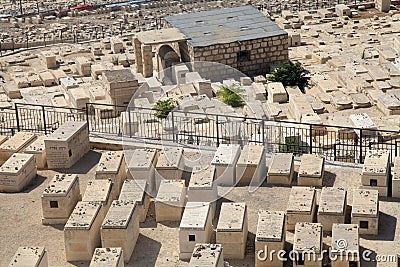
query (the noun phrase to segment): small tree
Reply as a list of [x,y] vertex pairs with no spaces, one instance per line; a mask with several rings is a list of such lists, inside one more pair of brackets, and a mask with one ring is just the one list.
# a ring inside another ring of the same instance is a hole
[[309,83],[309,77],[306,77],[306,71],[299,62],[294,63],[290,61],[288,62],[282,63],[276,68],[275,68],[273,72],[268,75],[268,80],[274,82],[281,82],[285,86],[298,86],[300,90],[304,93],[304,89]]
[[157,118],[163,119],[167,118],[168,114],[174,109],[178,106],[177,105],[176,101],[171,98],[167,98],[169,99],[162,100],[158,100],[154,106],[153,109],[155,110],[155,114]]
[[221,86],[217,93],[217,96],[222,102],[235,108],[238,107],[242,107],[246,104],[245,103],[243,99],[240,95],[244,90],[237,85],[233,84],[229,86],[223,85]]
[[114,65],[118,65],[119,63],[119,57],[117,56],[113,56],[111,59],[112,64]]

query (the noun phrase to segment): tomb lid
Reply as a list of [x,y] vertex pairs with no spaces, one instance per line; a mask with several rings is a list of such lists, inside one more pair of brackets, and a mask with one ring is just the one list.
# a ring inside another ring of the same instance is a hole
[[180,168],[181,166],[181,161],[183,153],[183,149],[181,148],[164,148],[160,153],[156,166],[156,169],[171,169]]
[[217,231],[224,232],[239,232],[243,231],[244,224],[247,217],[247,208],[245,203],[230,203],[224,202],[221,206],[221,210],[217,227]]
[[82,200],[87,202],[92,201],[98,201],[103,203],[103,204],[108,202],[109,198],[110,197],[113,184],[111,180],[112,179],[100,179],[98,180],[90,180],[87,184],[87,186],[84,194]]
[[196,170],[196,168],[193,168],[192,174],[190,179],[188,188],[189,190],[204,189],[212,189],[213,187],[213,183],[215,176],[215,166],[211,165],[204,169]]
[[400,157],[395,157],[394,162],[394,170],[392,179],[395,180],[400,180]]
[[329,187],[325,187],[321,189],[321,194],[319,203],[318,214],[333,214],[344,215],[346,204],[346,190],[342,188]]
[[42,196],[44,197],[55,196],[66,196],[70,191],[74,185],[75,183],[79,183],[79,179],[77,174],[55,174],[55,175],[46,188],[45,188]]
[[93,255],[90,266],[94,265],[96,267],[105,267],[118,266],[116,265],[120,262],[122,255],[122,248],[118,247],[119,248],[96,248],[93,254]]
[[11,151],[18,152],[22,147],[26,146],[29,142],[33,141],[36,137],[37,136],[33,133],[27,132],[18,132],[13,136],[0,145],[0,151]]
[[144,169],[146,170],[152,167],[157,153],[155,149],[135,149],[131,150],[124,150],[124,154],[125,160],[129,169]]
[[293,250],[299,252],[313,252],[318,254],[321,253],[322,237],[322,224],[317,223],[298,222],[300,223],[296,223],[294,237]]
[[103,76],[109,84],[110,83],[118,83],[133,82],[137,81],[136,77],[133,74],[129,69],[123,69],[119,70],[107,70],[103,72]]
[[362,175],[373,175],[382,176],[380,175],[387,176],[388,174],[388,170],[390,154],[389,151],[383,150],[368,150],[366,154],[362,171]]
[[104,220],[103,219],[102,228],[105,229],[111,229],[115,228],[120,229],[126,229],[130,221],[136,216],[137,212],[137,205],[135,201],[114,200],[111,205]]
[[264,153],[264,147],[261,145],[245,145],[242,150],[239,158],[237,164],[239,166],[256,166],[261,163],[259,161],[266,158],[263,157]]
[[183,214],[180,225],[179,229],[190,230],[205,230],[206,228],[207,221],[209,217],[210,213],[210,203],[208,202],[187,202]]
[[102,204],[99,202],[93,202],[79,201],[75,207],[68,220],[64,227],[64,230],[90,230],[91,227],[102,207]]
[[40,136],[28,146],[27,147],[25,150],[25,152],[41,152],[45,150],[45,146],[44,139],[48,136]]
[[218,148],[211,163],[211,164],[216,165],[231,165],[235,164],[235,161],[240,152],[240,145],[226,144],[221,144]]
[[157,195],[156,200],[158,202],[162,202],[168,204],[181,204],[181,202],[184,202],[184,194],[185,186],[184,181],[180,180],[161,180],[161,181]]
[[9,267],[16,266],[36,266],[41,263],[41,261],[46,252],[44,247],[30,247],[26,246],[28,247],[19,247],[9,265]]
[[379,207],[379,199],[378,201],[379,195],[378,190],[356,189],[355,188],[353,195],[352,216],[357,216],[376,217],[378,216],[379,210],[378,205]]
[[274,211],[260,210],[258,216],[258,220],[256,236],[256,241],[261,242],[282,242],[284,237],[285,221],[285,212],[281,211]]
[[336,255],[349,255],[345,252],[350,252],[359,251],[359,228],[357,224],[338,224],[334,223],[332,227],[332,240],[331,247],[333,248],[332,252]]
[[315,188],[313,187],[307,187],[296,186],[292,187],[287,205],[287,213],[304,213],[311,214],[315,201]]
[[299,174],[298,172],[299,177],[312,177],[319,178],[323,175],[324,169],[324,158],[320,156],[312,154],[303,154],[301,158],[301,161],[299,169]]
[[271,175],[288,175],[292,171],[293,165],[293,153],[275,153],[273,156],[271,166],[269,167],[268,174]]
[[[16,175],[25,170],[25,168],[30,167],[33,169],[34,165],[34,155],[32,154],[14,153],[0,168],[0,173],[5,174]],[[31,166],[28,165],[33,165]]]
[[221,244],[196,244],[193,251],[188,267],[217,267],[221,257],[223,253],[223,249]]
[[110,174],[108,173],[116,174],[119,172],[121,165],[123,161],[123,151],[108,151],[104,153],[103,152],[98,165],[96,169],[96,174]]
[[54,142],[55,141],[67,142],[68,141],[76,135],[82,130],[86,128],[87,130],[87,124],[86,122],[74,121],[68,121],[63,124],[45,139],[45,144],[47,140],[48,141]]
[[125,180],[122,186],[121,191],[119,196],[119,200],[130,201],[134,201],[140,205],[144,205],[144,200],[146,196],[146,192],[148,191],[148,185],[147,181],[143,180],[135,180],[131,179],[133,180]]

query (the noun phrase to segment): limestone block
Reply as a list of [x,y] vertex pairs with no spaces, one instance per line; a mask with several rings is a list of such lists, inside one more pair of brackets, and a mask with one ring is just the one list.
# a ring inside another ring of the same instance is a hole
[[365,94],[361,93],[358,93],[354,94],[350,94],[350,96],[352,99],[353,104],[354,108],[366,108],[371,106],[371,104],[368,98]]
[[288,101],[288,97],[285,88],[282,83],[278,82],[270,82],[272,83],[267,83],[267,88],[268,102],[273,103],[284,103]]
[[293,153],[275,153],[272,158],[272,160],[268,170],[267,179],[267,184],[279,184],[290,185],[292,182],[294,174],[294,158]]
[[[279,260],[278,256],[275,252],[271,260],[269,253],[273,250],[278,251],[284,250],[285,245],[286,229],[286,217],[284,211],[276,211],[260,210],[258,214],[258,221],[255,240],[255,266],[258,267],[270,266],[275,267],[282,267],[284,262]],[[260,254],[261,249],[265,253],[267,250],[267,254]]]
[[331,103],[335,106],[337,110],[351,109],[353,107],[351,98],[347,95],[345,94],[341,91],[336,91],[331,93]]
[[383,113],[388,116],[391,115],[400,115],[400,100],[393,96],[388,94],[384,94],[380,96],[379,96],[376,103],[379,110]]
[[79,74],[83,76],[90,76],[91,74],[91,63],[89,59],[85,57],[79,57],[75,59],[76,66]]
[[334,267],[350,266],[350,262],[356,263],[355,267],[356,266],[360,266],[359,248],[360,244],[359,237],[359,229],[358,225],[354,224],[333,224],[331,245],[333,258],[332,259],[331,266]]
[[42,224],[65,224],[73,210],[78,201],[80,201],[82,197],[80,193],[79,183],[79,179],[77,174],[56,174],[45,189],[41,197],[42,207]]
[[211,165],[204,169],[199,166],[194,167],[192,171],[191,177],[190,179],[187,193],[188,197],[188,201],[193,202],[208,202],[212,203],[218,199],[217,185],[214,183],[215,175],[215,166]]
[[287,215],[287,230],[294,230],[296,223],[301,222],[308,222],[312,224],[316,210],[316,193],[314,187],[307,187],[293,186],[290,193],[286,211]]
[[376,133],[377,127],[373,121],[371,119],[368,114],[364,113],[360,113],[362,114],[351,114],[349,117],[350,122],[352,123],[355,128],[358,128],[363,129],[362,133],[366,135],[375,135]]
[[47,161],[46,154],[44,139],[47,137],[45,136],[39,136],[38,138],[25,148],[24,153],[29,154],[33,154],[35,157],[36,162],[38,170],[39,169],[45,169],[47,165]]
[[101,237],[102,247],[120,247],[123,251],[123,256],[126,263],[129,262],[137,241],[139,234],[139,222],[137,205],[135,201],[128,201],[114,200],[101,226]]
[[345,223],[345,219],[347,207],[347,193],[345,189],[341,188],[328,187],[324,187],[321,192],[318,210],[317,217],[317,221],[323,225],[324,230],[329,232],[332,231],[332,225],[337,223],[341,223],[341,224]]
[[310,114],[314,113],[314,112],[311,105],[307,99],[308,98],[304,95],[299,95],[294,98],[289,99],[289,110],[291,115],[295,118],[297,122],[300,122],[303,114]]
[[40,56],[43,63],[44,63],[45,67],[49,69],[57,67],[56,58],[55,54],[52,53],[48,51],[43,51]]
[[156,222],[169,221],[180,221],[182,216],[183,211],[185,204],[185,200],[186,192],[185,185],[183,180],[162,180],[159,188],[155,202]]
[[0,168],[0,192],[20,192],[35,178],[37,173],[37,169],[34,156],[28,154],[14,153]]
[[362,171],[361,180],[362,186],[367,186],[373,189],[377,189],[383,187],[380,192],[382,195],[387,196],[387,189],[389,180],[390,172],[390,152],[385,150],[368,150],[365,157]]
[[264,85],[265,84],[259,83],[253,83],[252,86],[253,92],[253,96],[254,96],[256,100],[265,100],[267,97],[266,89]]
[[324,168],[325,158],[317,155],[311,154],[303,154],[301,157],[301,161],[298,174],[298,185],[309,186],[322,186],[322,184],[324,173]]
[[156,175],[159,179],[174,180],[181,179],[184,167],[183,164],[183,149],[178,147],[177,148],[173,147],[164,147],[160,153],[156,165]]
[[64,78],[60,78],[60,83],[63,89],[66,90],[67,90],[78,87],[79,86],[75,79],[71,77],[68,77]]
[[236,175],[238,180],[237,182],[240,183],[259,185],[263,183],[266,177],[266,171],[267,173],[266,164],[266,154],[264,148],[264,146],[260,145],[244,145],[237,163]]
[[243,86],[250,86],[252,85],[252,81],[250,77],[240,77],[240,84]]
[[188,267],[208,266],[211,267],[224,267],[224,262],[223,247],[219,244],[196,244],[191,257]]
[[150,204],[150,198],[148,194],[148,185],[147,181],[143,180],[125,180],[122,186],[121,192],[118,200],[125,201],[134,201],[137,205],[139,220],[139,222],[145,222],[146,218]]
[[32,142],[36,139],[36,135],[34,133],[24,132],[18,132],[0,145],[0,164],[2,164],[6,161],[15,153],[21,152]]
[[379,195],[378,190],[355,189],[353,195],[353,200],[351,216],[351,223],[359,225],[359,230],[360,234],[378,235],[379,206]]
[[47,267],[48,265],[48,259],[47,252],[44,247],[19,247],[16,252],[9,264],[8,267]]
[[39,72],[39,77],[42,82],[42,85],[46,87],[51,86],[53,86],[57,84],[57,82],[56,80],[50,71],[46,71],[42,72]]
[[[303,259],[304,263],[294,262],[293,266],[303,266],[301,265],[310,266],[322,266],[322,238],[323,234],[322,225],[318,223],[300,222],[295,225],[295,231],[293,247],[293,251],[298,253]],[[311,253],[312,257],[307,257],[307,253]]]
[[87,202],[80,201],[77,204],[64,227],[64,235],[66,259],[68,261],[90,261],[95,248],[101,247],[100,229],[104,216],[101,216],[102,203],[98,202]]
[[45,144],[46,153],[47,159],[47,164],[49,169],[63,168],[69,168],[72,166],[89,151],[90,147],[88,131],[88,126],[86,122],[80,122],[70,121],[66,122],[51,134],[44,140]]
[[179,259],[184,260],[190,259],[194,248],[196,243],[210,243],[213,232],[212,223],[213,215],[212,217],[210,203],[208,202],[188,202],[186,205],[179,228]]
[[125,50],[122,40],[118,37],[112,37],[111,39],[110,37],[111,51],[115,54],[123,53]]
[[190,72],[189,71],[188,67],[184,64],[180,64],[176,66],[172,66],[172,72],[173,82],[179,85],[181,84],[185,84],[186,82],[186,78],[185,80],[186,73]]
[[92,180],[88,181],[86,189],[82,199],[83,202],[98,202],[102,204],[102,208],[101,215],[104,217],[112,202],[115,198],[116,197],[112,195],[113,182],[109,179],[105,180],[101,179],[102,180]]
[[225,259],[244,259],[246,250],[246,246],[248,231],[248,225],[247,208],[245,203],[235,203],[231,202],[229,203],[225,202],[221,204],[221,209],[218,223],[217,225],[216,242],[222,245],[224,249],[224,255]]
[[335,10],[336,14],[340,17],[346,16],[350,17],[351,15],[351,10],[347,5],[343,4],[339,4],[335,6]]
[[120,247],[116,248],[96,248],[90,263],[89,267],[124,267],[124,257],[122,251],[123,250]]
[[123,181],[125,180],[126,174],[126,166],[124,162],[124,158],[123,151],[108,151],[103,153],[97,166],[95,174],[95,179],[110,179],[113,183],[113,190],[112,194],[115,198],[118,196],[122,186]]
[[229,144],[221,144],[218,148],[212,161],[211,164],[215,166],[216,170],[216,182],[218,185],[222,185],[231,186],[237,183],[236,173],[236,165],[240,155],[241,150],[239,145]]
[[375,0],[375,7],[378,11],[383,12],[389,12],[390,10],[391,0]]
[[400,157],[396,157],[394,160],[394,169],[392,179],[392,197],[396,198],[400,198]]
[[79,87],[77,88],[72,88],[68,90],[68,92],[69,100],[73,107],[78,109],[82,109],[86,108],[86,103],[89,103],[90,101],[90,96],[89,92],[86,88],[84,89],[83,87]]

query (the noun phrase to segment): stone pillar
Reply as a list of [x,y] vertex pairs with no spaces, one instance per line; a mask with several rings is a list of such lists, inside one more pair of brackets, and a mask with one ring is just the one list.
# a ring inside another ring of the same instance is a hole
[[135,54],[136,65],[137,67],[136,71],[137,73],[141,73],[143,74],[142,56],[141,43],[141,42],[136,38],[133,39],[134,44]]
[[145,78],[152,77],[153,75],[153,66],[152,53],[152,49],[151,45],[142,45],[142,50],[143,56],[142,61],[143,59],[143,74]]
[[375,0],[375,7],[378,11],[383,12],[389,12],[390,10],[391,0]]

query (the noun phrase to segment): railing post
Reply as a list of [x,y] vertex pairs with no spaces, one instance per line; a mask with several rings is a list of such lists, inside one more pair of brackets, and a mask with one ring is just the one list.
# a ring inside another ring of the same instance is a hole
[[46,136],[47,134],[47,130],[46,121],[45,108],[46,107],[42,106],[42,111],[43,123],[45,134]]
[[310,142],[309,147],[309,152],[311,155],[313,151],[312,147],[313,149],[312,141],[312,137],[313,139],[312,134],[312,126],[314,126],[310,124],[309,127],[309,144]]
[[219,135],[219,126],[218,117],[220,116],[216,115],[216,134],[217,142],[217,146],[218,148],[220,144]]
[[359,163],[362,164],[363,162],[362,147],[363,149],[362,141],[363,143],[362,129],[360,129],[359,137],[360,135],[359,142],[360,142],[359,145],[360,152],[359,159]]
[[131,139],[132,136],[132,131],[131,116],[131,110],[129,106],[127,109],[128,120],[129,124],[129,135]]
[[17,130],[19,133],[20,129],[19,114],[18,110],[17,103],[14,104],[16,116]]
[[262,145],[265,146],[265,142],[266,144],[265,139],[265,121],[263,120],[261,120],[262,126],[261,124],[262,128],[261,126],[262,134]]
[[177,142],[175,134],[175,130],[174,115],[174,110],[172,110],[171,112],[170,110],[171,116],[171,118],[172,122],[171,120],[172,125],[170,126],[172,126],[173,140],[174,143]]
[[85,107],[86,119],[87,124],[89,132],[90,132],[90,128],[89,121],[90,123],[89,114],[89,107],[88,103],[85,103]]

